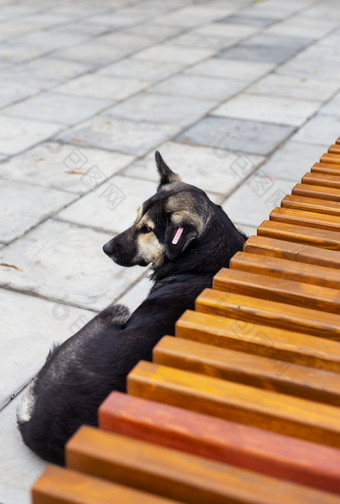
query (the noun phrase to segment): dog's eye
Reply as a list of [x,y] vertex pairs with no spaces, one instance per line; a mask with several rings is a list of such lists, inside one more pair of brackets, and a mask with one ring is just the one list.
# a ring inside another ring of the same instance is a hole
[[140,232],[145,234],[148,233],[152,232],[152,228],[148,227],[150,226],[144,225],[140,230]]

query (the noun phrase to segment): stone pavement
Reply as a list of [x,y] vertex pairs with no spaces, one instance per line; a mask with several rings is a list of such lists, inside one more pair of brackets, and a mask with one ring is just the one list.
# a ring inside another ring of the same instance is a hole
[[133,222],[138,205],[155,191],[157,180],[153,157],[157,147],[171,167],[187,181],[205,189],[214,201],[222,205],[235,223],[250,234],[340,133],[340,5],[338,0],[99,0],[0,0],[0,304],[0,348],[2,377],[0,387],[0,504],[28,504],[30,487],[45,465],[22,444],[15,425],[15,411],[23,390],[42,365],[52,342],[65,340],[114,299],[135,308],[145,296],[150,285],[144,268],[124,269],[111,263],[100,250],[104,242]]

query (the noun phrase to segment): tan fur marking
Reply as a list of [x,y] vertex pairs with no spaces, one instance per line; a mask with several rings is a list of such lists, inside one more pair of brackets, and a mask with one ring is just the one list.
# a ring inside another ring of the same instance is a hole
[[154,233],[150,232],[145,234],[139,234],[137,238],[138,249],[137,258],[143,259],[156,265],[162,260],[165,254],[165,249],[164,245],[160,244]]

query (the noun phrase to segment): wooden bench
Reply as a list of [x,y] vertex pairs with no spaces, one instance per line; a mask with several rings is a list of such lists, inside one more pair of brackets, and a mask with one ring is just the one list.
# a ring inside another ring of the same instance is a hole
[[154,503],[180,502],[191,504],[203,503],[282,504],[340,503],[340,225],[340,138],[293,190],[259,227],[257,236],[251,236],[232,260],[229,269],[223,269],[215,276],[213,288],[204,290],[197,299],[195,311],[187,310],[176,323],[176,338],[166,336],[154,347],[153,362],[140,362],[128,376],[128,394],[113,392],[99,408],[99,428],[83,426],[72,438],[66,448],[67,469],[49,467],[33,487],[33,504]]

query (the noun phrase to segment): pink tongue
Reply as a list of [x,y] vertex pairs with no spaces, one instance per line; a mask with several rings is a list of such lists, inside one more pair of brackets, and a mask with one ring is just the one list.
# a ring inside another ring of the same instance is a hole
[[172,241],[172,244],[176,245],[178,242],[183,232],[183,227],[179,227]]

